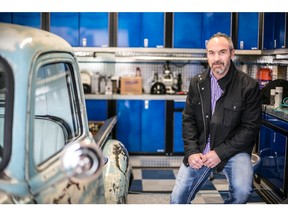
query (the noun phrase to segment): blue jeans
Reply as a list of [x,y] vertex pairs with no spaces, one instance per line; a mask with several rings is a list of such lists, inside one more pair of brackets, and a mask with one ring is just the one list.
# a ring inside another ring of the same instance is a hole
[[[242,204],[246,203],[250,196],[253,190],[252,184],[253,178],[253,171],[251,159],[250,155],[246,153],[239,153],[229,159],[223,170],[229,184],[229,198],[223,202],[229,204]],[[175,185],[172,192],[170,199],[170,204],[189,204],[194,199],[196,194],[202,187],[207,180],[213,170],[204,166],[197,170],[189,166],[187,167],[182,163],[178,172]]]

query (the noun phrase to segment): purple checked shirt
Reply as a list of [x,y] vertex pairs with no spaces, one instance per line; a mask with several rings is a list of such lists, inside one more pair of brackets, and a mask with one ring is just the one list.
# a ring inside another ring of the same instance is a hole
[[[217,100],[219,99],[223,92],[223,91],[218,84],[218,82],[216,78],[214,76],[211,70],[210,69],[211,85],[211,101],[212,115],[213,115],[215,108]],[[205,149],[204,148],[203,154],[205,154],[209,152],[210,150],[210,135],[209,135],[207,143]]]

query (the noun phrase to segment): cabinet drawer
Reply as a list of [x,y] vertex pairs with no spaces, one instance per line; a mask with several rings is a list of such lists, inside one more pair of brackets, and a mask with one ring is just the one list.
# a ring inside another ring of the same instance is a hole
[[267,122],[287,132],[288,134],[288,122],[285,121],[270,115],[266,114],[266,122]]
[[174,104],[174,109],[184,109],[185,105],[185,101],[176,101],[175,99]]

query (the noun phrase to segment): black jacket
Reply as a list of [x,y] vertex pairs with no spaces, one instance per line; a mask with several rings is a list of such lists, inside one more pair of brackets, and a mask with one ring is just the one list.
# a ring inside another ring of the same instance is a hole
[[223,91],[222,96],[218,99],[213,116],[211,116],[211,90],[209,68],[200,74],[192,78],[190,84],[185,107],[182,114],[182,132],[184,143],[185,156],[182,162],[188,167],[188,158],[191,154],[203,152],[210,133],[210,144],[211,150],[215,150],[222,162],[217,166],[217,171],[221,171],[227,162],[229,158],[238,153],[243,152],[251,153],[257,137],[261,123],[261,113],[262,107],[261,92],[257,81],[243,72],[237,70],[232,60],[229,70],[225,77],[219,80],[218,83]]

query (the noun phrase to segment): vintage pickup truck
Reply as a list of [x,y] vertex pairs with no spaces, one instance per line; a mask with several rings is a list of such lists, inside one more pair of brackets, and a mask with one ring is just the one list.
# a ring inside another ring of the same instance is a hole
[[83,89],[77,60],[72,48],[65,40],[49,32],[24,26],[0,23],[0,203],[7,203],[90,203],[126,203],[130,183],[133,176],[128,153],[123,144],[112,138],[111,132],[117,121],[116,117],[107,119],[94,137],[89,130]]

